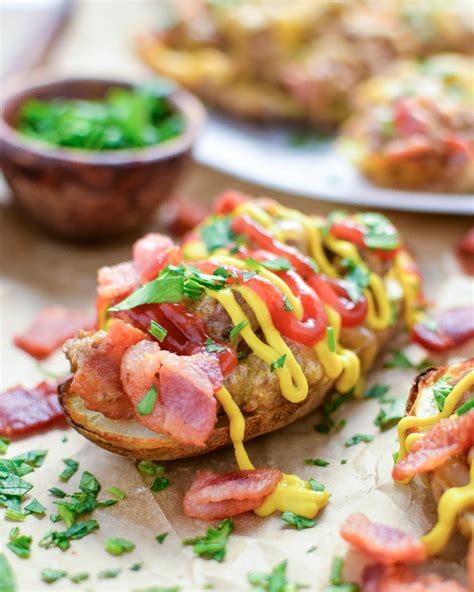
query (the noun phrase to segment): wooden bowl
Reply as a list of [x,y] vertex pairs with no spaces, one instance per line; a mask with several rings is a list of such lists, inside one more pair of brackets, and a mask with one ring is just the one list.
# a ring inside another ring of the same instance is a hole
[[182,134],[161,144],[144,148],[115,150],[89,151],[55,146],[30,138],[16,130],[20,106],[28,98],[49,99],[61,97],[66,98],[99,99],[112,87],[132,88],[134,84],[125,80],[78,78],[45,80],[43,75],[41,83],[32,83],[18,82],[4,93],[0,123],[0,154],[3,171],[15,198],[22,209],[47,230],[68,239],[99,240],[120,236],[137,228],[146,223],[157,206],[169,197],[190,157],[192,146],[205,119],[205,112],[201,103],[189,92],[177,87],[168,98],[173,106],[185,119],[185,128]]

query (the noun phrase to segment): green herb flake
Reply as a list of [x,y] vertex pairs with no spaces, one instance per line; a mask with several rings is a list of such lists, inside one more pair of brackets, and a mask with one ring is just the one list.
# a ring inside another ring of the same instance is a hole
[[412,363],[405,353],[401,350],[395,350],[392,354],[390,358],[384,363],[384,368],[401,368],[422,370],[429,366],[425,361],[417,365]]
[[267,261],[261,262],[261,265],[265,268],[272,271],[288,271],[292,269],[291,264],[287,258],[283,257],[277,257]]
[[340,262],[346,271],[344,278],[345,286],[349,298],[355,303],[359,301],[363,295],[365,289],[368,287],[370,278],[370,273],[364,266],[355,263],[352,259],[345,258]]
[[9,521],[17,522],[21,522],[25,520],[27,514],[12,508],[7,508],[5,512],[5,519]]
[[401,398],[384,401],[383,399],[381,402],[383,404],[387,403],[388,407],[382,408],[374,420],[374,423],[382,432],[393,427],[405,416],[406,402],[406,398]]
[[247,579],[251,587],[249,592],[295,592],[304,586],[288,581],[286,576],[287,562],[286,560],[279,564],[268,574],[256,572],[251,572],[247,574]]
[[24,509],[27,514],[31,514],[31,513],[42,517],[46,513],[46,509],[35,497],[30,503],[26,505]]
[[466,413],[472,409],[474,409],[474,397],[470,398],[467,402],[462,405],[456,410],[456,415],[460,416]]
[[228,246],[235,241],[236,237],[235,233],[231,229],[232,220],[231,216],[221,217],[215,216],[209,223],[202,227],[200,231],[201,237],[206,246],[207,250],[211,253],[216,250]]
[[317,545],[313,545],[311,546],[307,549],[306,553],[308,553],[308,554],[313,552],[318,549]]
[[164,466],[157,463],[153,461],[143,460],[138,463],[137,468],[140,473],[144,475],[150,476],[154,476],[154,477],[163,475],[165,468]]
[[110,569],[99,572],[97,577],[100,579],[111,579],[117,577],[122,572],[121,568],[116,568],[114,569]]
[[334,327],[328,326],[326,331],[327,335],[328,346],[331,353],[336,353],[336,343],[334,331]]
[[243,320],[233,327],[229,334],[229,339],[232,340],[237,337],[238,334],[248,325],[248,321]]
[[16,587],[15,584],[14,574],[8,561],[6,557],[3,553],[0,553],[0,592],[15,592]]
[[156,540],[160,545],[164,543],[165,540],[168,535],[168,532],[167,532],[159,534],[155,538]]
[[203,558],[210,559],[220,562],[224,560],[226,552],[226,546],[230,535],[233,529],[233,520],[230,518],[225,518],[218,526],[217,528],[209,527],[205,536],[198,537],[187,539],[183,541],[183,545],[192,545],[195,555]]
[[308,481],[309,484],[312,490],[317,492],[321,492],[325,490],[325,486],[323,484],[312,478],[311,477]]
[[119,303],[110,308],[109,311],[115,311],[128,310],[144,304],[159,303],[178,303],[182,301],[184,293],[184,278],[182,277],[160,277],[145,284],[132,293],[132,294]]
[[8,447],[11,442],[12,441],[8,438],[3,436],[0,436],[0,454],[2,455],[7,453]]
[[60,570],[47,569],[43,569],[41,572],[41,577],[44,582],[49,584],[57,581],[63,578],[67,575],[67,572]]
[[63,551],[66,551],[70,546],[70,540],[76,540],[82,538],[87,535],[95,529],[99,527],[97,520],[87,520],[89,521],[80,522],[75,524],[71,527],[64,531],[48,531],[45,535],[39,542],[39,546],[47,549],[53,547],[57,547]]
[[119,488],[115,486],[110,487],[106,489],[107,492],[121,500],[125,499],[127,497],[125,493]]
[[308,465],[314,466],[325,467],[330,465],[330,462],[326,460],[319,458],[314,458],[310,459],[307,459],[303,462]]
[[331,585],[325,588],[324,592],[359,592],[360,588],[359,585],[353,582],[348,582],[343,580],[342,571],[343,573],[344,562],[341,557],[335,557],[332,563],[330,575],[330,583]]
[[100,484],[93,474],[87,471],[84,471],[79,485],[80,490],[86,493],[91,493],[96,496],[97,496],[101,489],[101,485]]
[[66,465],[66,467],[59,476],[59,479],[63,481],[68,481],[77,471],[79,467],[79,462],[73,459],[67,458],[69,459],[63,459],[63,461]]
[[294,308],[287,295],[285,295],[283,301],[283,310],[286,311],[293,311],[294,309]]
[[373,441],[374,437],[373,435],[370,435],[358,433],[348,439],[344,443],[346,447],[350,447],[358,444],[363,442],[366,443]]
[[278,358],[271,363],[270,368],[271,372],[273,372],[277,369],[280,369],[284,367],[286,358],[287,356],[288,355],[284,354]]
[[382,214],[369,212],[371,213],[355,214],[354,219],[365,226],[366,230],[363,236],[365,246],[371,249],[394,250],[400,246],[400,240],[397,231],[388,218]]
[[69,578],[72,583],[80,583],[84,581],[89,579],[90,575],[89,573],[85,572],[80,572],[76,574],[72,574]]
[[140,563],[136,563],[131,566],[130,566],[129,570],[135,572],[137,572],[141,570],[143,566],[143,564],[141,561]]
[[135,548],[135,544],[127,539],[120,538],[108,537],[105,541],[105,547],[106,551],[115,556],[119,556],[126,552],[132,552]]
[[287,511],[282,513],[281,519],[291,525],[296,526],[297,530],[301,530],[314,527],[316,524],[316,520],[306,518]]
[[164,477],[165,476],[161,476],[156,478],[150,488],[150,490],[154,492],[161,491],[167,489],[170,483],[168,478]]
[[30,554],[31,546],[33,540],[31,536],[23,535],[20,533],[20,529],[17,527],[15,527],[10,530],[9,537],[9,542],[7,543],[7,547],[20,558],[24,559],[29,558]]
[[443,412],[446,399],[452,391],[455,385],[449,383],[450,380],[452,380],[452,376],[444,376],[433,385],[432,389],[434,397],[438,407],[439,411]]
[[150,325],[148,332],[160,342],[162,342],[165,338],[167,334],[167,330],[162,326],[160,324],[153,320],[151,320]]
[[224,352],[226,348],[223,346],[217,343],[213,340],[211,338],[207,338],[205,342],[205,348],[208,353],[220,353]]
[[67,495],[67,493],[60,489],[55,487],[53,487],[47,490],[53,495],[60,498],[65,498]]
[[153,413],[156,402],[157,396],[158,396],[158,392],[154,384],[153,384],[143,398],[139,402],[136,407],[139,415],[142,416],[149,415]]
[[343,465],[347,464],[347,459],[341,459],[340,464]]
[[364,398],[379,399],[381,398],[389,391],[390,387],[386,385],[382,385],[376,384],[365,390],[364,394]]

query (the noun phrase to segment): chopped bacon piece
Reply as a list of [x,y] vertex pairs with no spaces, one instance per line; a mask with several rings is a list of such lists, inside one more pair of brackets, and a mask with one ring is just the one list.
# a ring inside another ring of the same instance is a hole
[[123,388],[120,377],[120,364],[127,349],[145,338],[144,333],[131,325],[120,320],[114,320],[106,336],[79,368],[74,375],[71,390],[82,398],[86,407],[91,410],[100,412],[110,419],[122,419],[134,417],[134,410]]
[[430,351],[445,351],[455,347],[461,345],[474,337],[474,306],[467,306],[447,310],[439,311],[434,314],[434,318],[437,328],[433,329],[422,323],[418,323],[412,328],[411,335],[412,339]]
[[203,445],[213,430],[217,417],[217,404],[213,393],[222,386],[223,379],[217,358],[205,353],[189,356],[178,356],[160,348],[159,343],[142,341],[130,349],[123,358],[121,372],[124,388],[135,408],[154,384],[159,394],[152,413],[147,415],[137,415],[138,420],[144,425],[155,432],[169,434],[181,442],[197,445]]
[[135,266],[138,271],[141,282],[149,281],[155,278],[161,270],[165,268],[167,264],[179,265],[183,259],[179,247],[175,246],[169,237],[156,233],[149,233],[135,243],[133,247],[133,258]]
[[370,521],[362,512],[350,515],[343,525],[341,531],[342,537],[375,560],[383,564],[388,565],[400,562],[421,562],[426,558],[427,554],[425,546],[421,540],[396,528],[380,523]]
[[64,418],[57,396],[57,383],[43,381],[34,387],[28,389],[20,385],[15,386],[0,394],[0,436],[21,436],[47,427]]
[[125,298],[129,294],[139,285],[139,274],[133,262],[128,261],[112,266],[106,266],[99,269],[98,274],[98,286],[97,291],[99,296],[103,299],[111,299],[121,297]]
[[14,342],[16,346],[22,349],[36,359],[41,360],[47,357],[57,349],[68,339],[76,335],[77,332],[82,329],[89,330],[95,328],[96,324],[96,320],[91,318],[91,316],[81,311],[71,310],[61,306],[48,306],[40,311],[26,331],[20,335],[14,336]]
[[362,592],[468,592],[466,588],[452,580],[446,580],[437,575],[432,574],[426,575],[417,574],[404,566],[386,566],[377,564],[367,566],[364,570],[362,578]]
[[250,200],[249,196],[236,190],[229,189],[220,194],[216,199],[214,206],[214,210],[217,214],[226,215],[232,213],[237,206],[242,204]]
[[464,272],[469,275],[474,275],[474,227],[471,227],[458,243],[456,247],[456,251],[458,256],[459,261]]
[[173,235],[177,237],[181,237],[198,226],[206,217],[209,213],[209,209],[201,204],[185,199],[174,199],[171,203],[167,203],[160,211],[160,217],[162,222],[168,231]]
[[282,477],[282,473],[275,469],[257,469],[236,471],[221,475],[208,471],[200,472],[197,476],[184,498],[184,511],[187,516],[207,520],[213,520],[235,515],[258,508],[264,500],[275,488]]
[[414,443],[407,456],[395,465],[392,472],[393,479],[400,481],[412,477],[417,474],[430,471],[444,464],[449,458],[466,450],[474,445],[474,409],[463,415],[445,419],[436,424],[421,438]]

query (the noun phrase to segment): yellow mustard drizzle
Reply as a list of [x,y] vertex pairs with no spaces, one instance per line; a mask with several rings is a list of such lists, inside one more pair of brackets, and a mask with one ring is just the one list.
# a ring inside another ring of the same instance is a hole
[[440,552],[448,542],[455,528],[457,517],[463,512],[469,509],[474,509],[474,462],[471,462],[470,469],[470,480],[467,485],[460,487],[452,487],[445,491],[441,497],[438,504],[438,521],[431,531],[421,538],[426,547],[427,551],[430,555],[434,555]]
[[420,280],[417,274],[406,269],[410,256],[403,250],[396,254],[394,265],[394,273],[400,284],[404,295],[404,305],[405,323],[409,329],[424,316],[424,313],[418,310],[417,304],[417,300],[420,288]]
[[234,448],[236,458],[238,465],[241,470],[253,470],[254,466],[250,460],[243,444],[245,431],[245,421],[242,413],[230,394],[226,388],[224,386],[216,392],[216,397],[221,404],[229,420],[229,427],[230,435]]

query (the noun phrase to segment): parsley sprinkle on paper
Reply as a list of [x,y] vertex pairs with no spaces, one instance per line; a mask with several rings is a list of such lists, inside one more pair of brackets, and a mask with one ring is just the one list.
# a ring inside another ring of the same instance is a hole
[[186,539],[183,542],[184,545],[192,545],[194,552],[197,556],[221,562],[224,560],[226,552],[226,545],[233,528],[233,522],[231,518],[227,518],[220,522],[217,528],[209,527],[205,536]]
[[393,427],[405,416],[406,403],[406,399],[403,397],[398,399],[381,400],[381,404],[388,404],[388,406],[381,409],[374,421],[374,423],[382,432]]
[[156,478],[150,488],[150,490],[154,492],[161,491],[165,490],[169,485],[169,479],[165,477],[161,476]]
[[346,447],[350,447],[358,444],[362,442],[368,443],[372,441],[374,438],[374,436],[365,434],[358,433],[353,436],[345,441],[345,445]]
[[159,476],[163,475],[165,468],[164,466],[157,463],[153,461],[143,460],[138,463],[137,468],[140,473],[144,475],[151,476]]
[[15,586],[14,574],[6,557],[3,553],[0,553],[0,590],[3,592],[15,592],[16,587]]
[[229,339],[232,340],[248,325],[248,321],[243,320],[233,327],[229,334]]
[[60,498],[64,498],[68,495],[64,491],[58,488],[54,487],[51,488],[47,490],[53,495]]
[[63,461],[66,465],[66,467],[59,476],[59,479],[63,481],[68,481],[77,471],[79,467],[79,462],[73,459],[67,458],[69,459],[63,459]]
[[344,563],[343,559],[340,557],[335,557],[332,563],[330,577],[330,583],[331,585],[325,588],[324,592],[359,592],[360,588],[357,583],[344,581],[342,574]]
[[0,438],[0,454],[2,455],[7,453],[8,447],[11,442],[11,441],[9,438],[2,436]]
[[135,544],[127,539],[120,538],[108,537],[105,541],[105,547],[106,551],[115,556],[119,556],[126,552],[132,552],[135,548]]
[[312,459],[308,459],[304,460],[305,464],[314,466],[325,467],[330,465],[330,462],[326,460],[319,458],[316,458]]
[[159,342],[163,341],[167,334],[167,330],[162,326],[160,324],[153,320],[151,320],[149,329],[148,330],[150,334],[156,338]]
[[122,500],[126,498],[126,494],[119,488],[115,486],[110,487],[105,490],[112,495],[113,495],[119,499]]
[[308,481],[309,484],[312,490],[317,492],[321,492],[325,490],[325,486],[323,484],[312,478],[311,477]]
[[154,384],[153,384],[145,395],[138,403],[136,408],[140,416],[149,415],[153,413],[157,398],[158,394],[157,390]]
[[48,531],[45,535],[39,542],[39,546],[48,549],[52,547],[57,547],[63,551],[66,551],[70,546],[70,540],[76,540],[84,537],[99,526],[97,520],[88,520],[88,521],[76,523],[71,527],[64,531]]
[[30,536],[20,534],[20,529],[17,527],[10,529],[9,538],[9,542],[7,543],[7,547],[20,558],[25,559],[30,556],[30,551],[33,538]]
[[247,579],[251,587],[249,592],[294,592],[303,587],[299,584],[291,582],[287,579],[286,575],[287,561],[285,560],[279,564],[268,574],[256,572],[251,572],[247,574]]
[[156,540],[160,545],[164,543],[165,540],[168,535],[168,532],[167,532],[159,534],[155,538]]
[[31,502],[24,507],[25,512],[28,514],[32,513],[33,514],[43,517],[46,513],[46,509],[35,497]]
[[289,524],[295,526],[297,530],[301,530],[313,527],[317,524],[315,520],[306,518],[298,515],[287,511],[282,513],[281,518],[283,520]]
[[287,356],[288,355],[284,354],[278,358],[271,363],[270,368],[271,372],[273,372],[277,369],[280,369],[284,367],[285,361]]
[[88,579],[89,579],[90,575],[89,573],[85,572],[79,572],[79,573],[71,575],[69,578],[71,582],[75,583],[79,583]]
[[100,579],[109,579],[117,577],[120,574],[122,570],[120,568],[116,568],[114,569],[110,569],[99,572],[97,577]]
[[364,398],[374,398],[379,399],[381,398],[389,391],[390,387],[386,385],[381,385],[377,384],[365,390],[364,394]]
[[66,572],[61,570],[43,569],[41,572],[41,577],[44,582],[50,584],[48,583],[53,583],[65,577],[66,576]]

